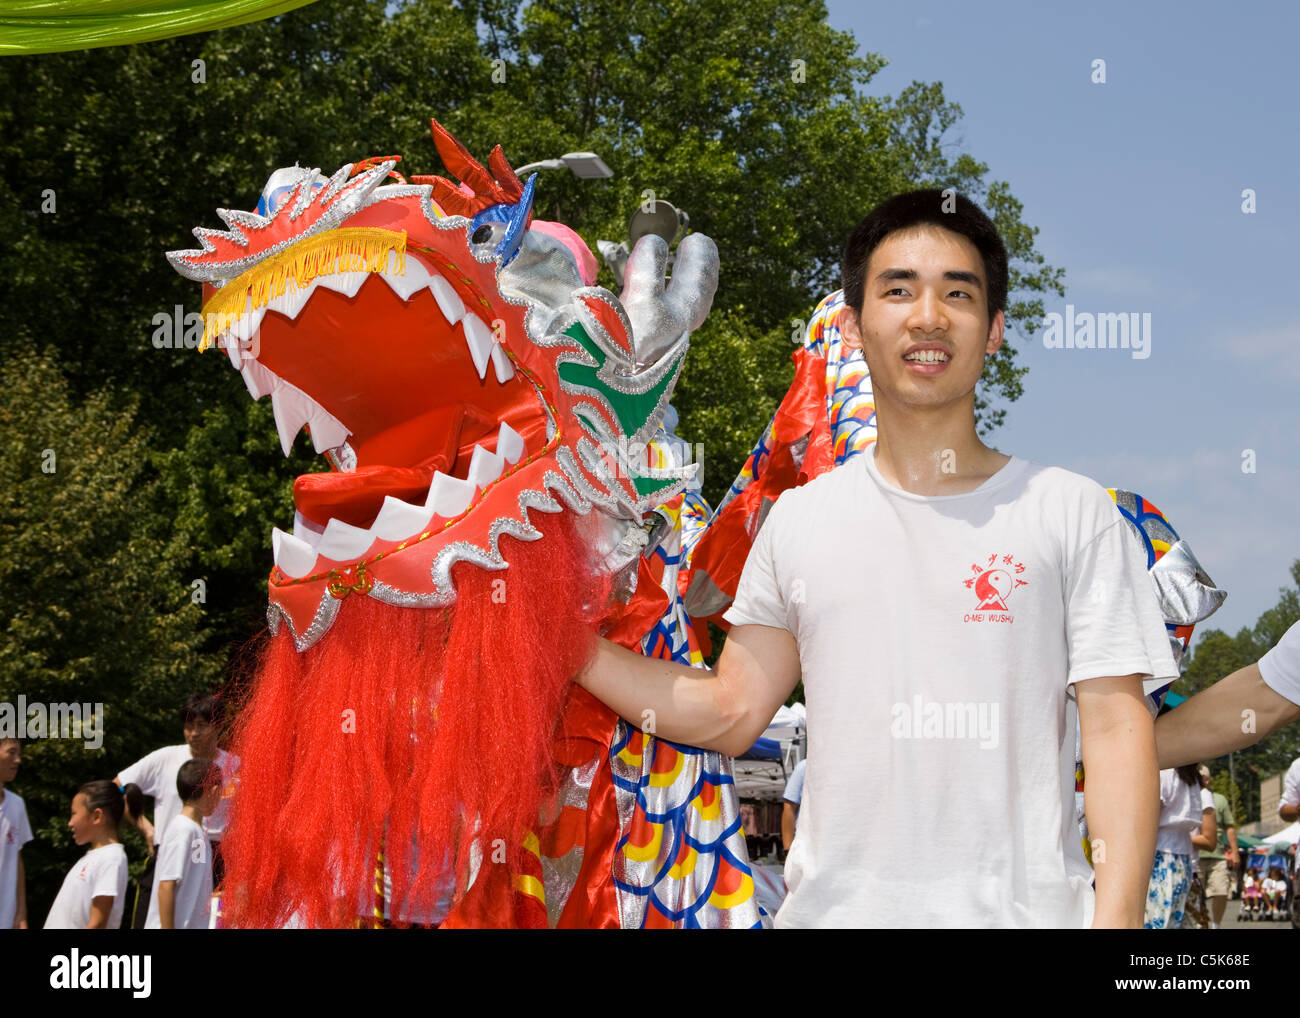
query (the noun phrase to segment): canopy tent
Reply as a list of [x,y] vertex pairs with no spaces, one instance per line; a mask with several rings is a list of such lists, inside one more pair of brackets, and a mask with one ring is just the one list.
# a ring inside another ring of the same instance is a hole
[[240,25],[273,17],[310,3],[314,0],[7,0],[0,15],[0,55],[34,54],[139,43]]
[[782,798],[789,771],[805,754],[806,711],[805,704],[797,703],[791,706],[781,706],[763,734],[748,751],[735,759],[733,771],[739,796],[743,799],[778,800]]
[[1295,822],[1282,830],[1260,840],[1259,844],[1261,848],[1266,846],[1272,850],[1294,846],[1300,839],[1300,822]]

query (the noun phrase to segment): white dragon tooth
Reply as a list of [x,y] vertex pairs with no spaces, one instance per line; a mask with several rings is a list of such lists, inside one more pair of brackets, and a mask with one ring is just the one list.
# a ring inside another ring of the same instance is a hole
[[337,519],[331,519],[325,528],[316,550],[318,554],[337,561],[346,561],[357,558],[366,552],[374,541],[374,535],[368,530],[356,527]]
[[318,277],[317,283],[322,286],[349,297],[353,298],[372,273],[361,271],[344,271]]
[[274,562],[285,574],[295,579],[307,576],[311,571],[317,559],[317,551],[308,543],[282,531],[278,528],[273,528],[272,537]]
[[432,517],[433,511],[431,507],[413,505],[390,495],[385,497],[380,511],[370,529],[373,534],[382,539],[392,541],[399,541],[420,533],[428,524]]
[[467,472],[467,480],[479,488],[484,488],[501,475],[505,465],[505,459],[497,454],[491,452],[481,446],[476,445],[473,452],[469,468]]
[[232,324],[231,331],[242,341],[248,341],[259,329],[266,312],[265,307],[254,309],[250,297],[247,302],[245,311]]
[[430,279],[429,286],[442,313],[449,325],[453,326],[465,316],[465,308],[461,299],[454,289],[443,277],[434,273]]
[[295,509],[295,516],[293,533],[294,537],[314,547],[318,545],[324,528],[308,519],[300,512]]
[[480,379],[485,379],[487,365],[495,342],[491,332],[478,316],[472,313],[467,313],[461,323],[466,341],[476,370]]
[[502,422],[499,428],[496,449],[497,455],[503,458],[507,463],[514,464],[521,458],[525,450],[525,445],[521,436],[506,423]]
[[232,365],[237,371],[242,367],[243,355],[240,346],[240,342],[233,332],[228,331],[217,341],[223,346]]
[[426,508],[432,509],[437,515],[447,518],[457,516],[468,508],[474,497],[475,489],[473,483],[444,474],[440,472],[435,472],[426,501]]
[[416,258],[408,254],[404,260],[405,272],[400,274],[396,270],[396,252],[390,252],[389,268],[382,277],[392,290],[406,302],[414,293],[429,286],[431,275],[428,269]]
[[278,379],[276,375],[255,359],[251,358],[246,358],[241,370],[246,386],[253,399],[258,399],[273,392]]
[[271,299],[267,306],[267,310],[273,310],[290,319],[295,319],[302,309],[311,298],[320,282],[319,277],[310,282],[307,286],[295,289],[292,283],[286,286],[285,292]]
[[491,352],[491,358],[499,384],[503,384],[514,376],[514,370],[510,359],[503,348],[499,343],[494,343]]
[[283,451],[286,458],[290,453],[294,440],[301,429],[310,419],[314,403],[306,395],[282,380],[278,380],[272,395],[272,405]]
[[342,444],[350,434],[349,429],[316,403],[316,410],[308,420],[314,449],[319,454]]

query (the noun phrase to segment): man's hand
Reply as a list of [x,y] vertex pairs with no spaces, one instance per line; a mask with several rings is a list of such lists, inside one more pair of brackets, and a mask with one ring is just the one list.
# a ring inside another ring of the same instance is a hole
[[590,664],[574,680],[637,728],[667,740],[736,756],[749,749],[796,686],[800,673],[798,653],[792,635],[782,629],[758,625],[734,626],[727,639],[715,671],[695,669],[669,661],[649,658],[602,639]]
[[1159,786],[1153,729],[1138,675],[1089,679],[1075,684],[1085,775],[1085,809],[1094,848],[1096,899],[1093,927],[1142,928],[1146,896],[1152,867],[1159,807]]

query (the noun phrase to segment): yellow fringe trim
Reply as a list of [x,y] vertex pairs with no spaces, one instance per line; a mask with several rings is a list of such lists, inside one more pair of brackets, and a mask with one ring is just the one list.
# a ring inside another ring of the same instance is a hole
[[199,349],[203,350],[212,345],[225,327],[247,312],[250,297],[253,310],[262,308],[290,288],[295,292],[308,286],[319,276],[348,271],[381,272],[387,269],[389,252],[397,255],[397,273],[405,273],[406,233],[374,228],[338,228],[301,241],[284,251],[257,264],[221,288],[204,306],[204,334]]

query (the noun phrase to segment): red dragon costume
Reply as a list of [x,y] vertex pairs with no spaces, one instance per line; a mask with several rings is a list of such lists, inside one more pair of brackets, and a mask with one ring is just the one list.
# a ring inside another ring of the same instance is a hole
[[591,283],[591,255],[572,232],[531,220],[534,179],[521,183],[497,147],[484,168],[434,121],[437,149],[460,184],[438,177],[400,177],[395,156],[343,167],[329,178],[297,167],[273,175],[256,212],[217,210],[228,230],[195,229],[202,249],[169,253],[176,271],[204,284],[205,342],[223,347],[254,398],[270,395],[286,453],[303,424],[331,469],[295,479],[293,533],[275,530],[267,636],[233,746],[242,764],[224,852],[223,922],[241,927],[352,926],[359,920],[405,925],[558,927],[753,926],[760,924],[728,758],[654,739],[652,717],[638,728],[623,722],[569,680],[589,658],[597,632],[648,653],[698,663],[701,655],[677,594],[684,487],[692,470],[669,466],[655,436],[685,358],[689,335],[706,317],[717,281],[717,248],[703,235],[684,238],[665,286],[666,245],[649,237],[633,251],[621,299]]

